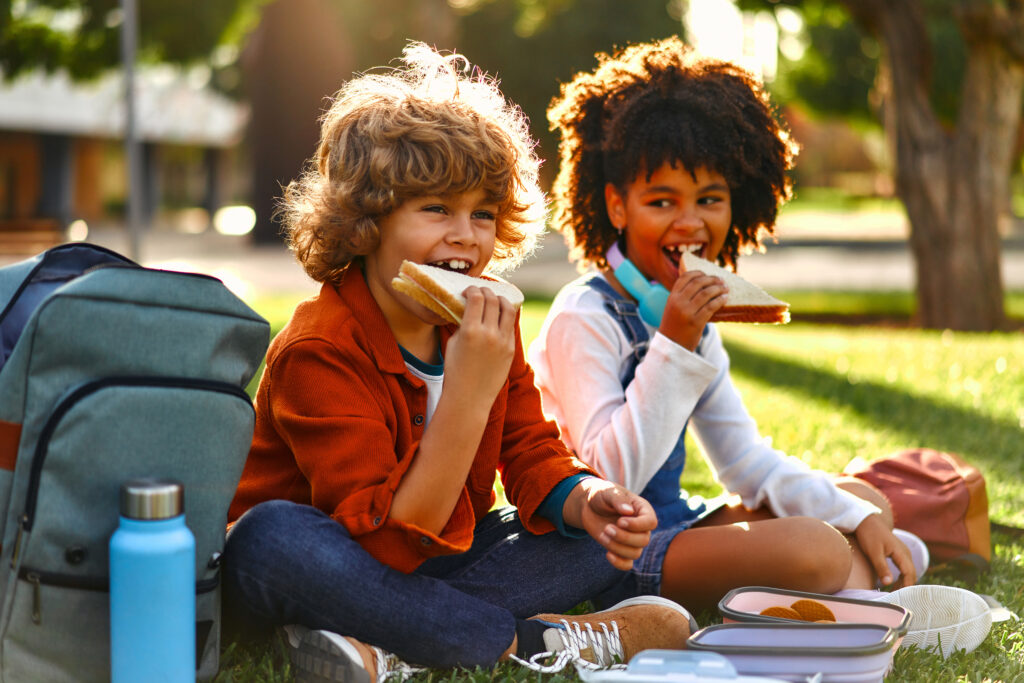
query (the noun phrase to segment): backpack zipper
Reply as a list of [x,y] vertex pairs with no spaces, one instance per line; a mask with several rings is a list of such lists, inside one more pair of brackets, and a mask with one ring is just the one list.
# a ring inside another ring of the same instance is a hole
[[[18,577],[32,585],[32,600],[31,619],[37,625],[41,625],[42,621],[41,608],[41,589],[43,585],[98,592],[109,592],[109,577],[82,576],[43,571],[30,568],[23,568],[18,572]],[[215,590],[219,584],[219,572],[212,577],[195,581],[195,595],[201,595]]]

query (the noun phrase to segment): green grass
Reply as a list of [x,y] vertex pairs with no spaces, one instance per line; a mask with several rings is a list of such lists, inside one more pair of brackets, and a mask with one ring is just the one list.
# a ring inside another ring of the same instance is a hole
[[[923,446],[957,452],[985,472],[992,520],[1024,527],[1024,337],[1019,333],[972,334],[910,329],[816,325],[796,322],[786,326],[720,325],[732,362],[732,375],[763,435],[771,437],[775,446],[821,469],[838,472],[853,456],[874,457],[903,448]],[[898,650],[888,681],[1024,681],[1024,635],[1017,621],[995,624],[985,642],[971,654],[958,653],[947,660],[916,650]],[[993,569],[969,585],[953,574],[929,573],[924,581],[958,585],[995,597],[1013,612],[1024,616],[1024,539],[993,533]],[[230,645],[218,681],[291,681],[281,643]],[[784,293],[796,310],[894,314],[908,310],[912,303],[906,294]],[[487,671],[430,671],[417,680],[532,681],[539,677],[516,666],[503,665]],[[688,458],[684,484],[693,493],[713,494],[719,491],[701,457]],[[527,343],[538,331],[549,302],[530,300],[524,307],[521,326]],[[286,319],[295,300],[259,300],[253,305],[273,322],[275,332]],[[1018,293],[1008,298],[1010,308],[1024,309],[1024,296]],[[714,614],[702,614],[700,620],[703,626],[716,619]],[[572,677],[553,676],[543,680],[576,680]]]
[[796,189],[793,199],[783,207],[783,212],[820,211],[834,213],[866,212],[904,215],[903,206],[899,199],[874,196],[857,195],[834,187],[801,186]]

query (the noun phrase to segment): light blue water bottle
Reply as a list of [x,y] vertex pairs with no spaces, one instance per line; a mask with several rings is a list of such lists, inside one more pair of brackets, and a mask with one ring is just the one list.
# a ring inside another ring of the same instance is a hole
[[194,681],[196,668],[195,639],[195,539],[185,523],[182,484],[173,480],[141,479],[127,482],[121,487],[119,525],[109,543],[110,576],[111,681],[115,683]]

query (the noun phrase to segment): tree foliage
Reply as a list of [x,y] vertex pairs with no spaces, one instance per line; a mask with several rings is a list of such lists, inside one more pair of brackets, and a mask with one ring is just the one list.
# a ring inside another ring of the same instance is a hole
[[[557,159],[557,141],[546,120],[546,109],[552,98],[558,94],[559,84],[569,81],[576,72],[593,68],[596,63],[594,54],[631,43],[667,37],[682,32],[682,3],[675,0],[510,0],[487,0],[466,5],[459,23],[458,48],[482,68],[500,77],[503,93],[521,107],[530,119],[532,132],[540,142],[542,158]],[[549,167],[544,171],[553,175],[555,168]]]
[[[879,125],[878,100],[875,86],[882,49],[875,37],[854,21],[840,2],[825,0],[738,0],[737,5],[747,10],[761,10],[787,6],[798,10],[804,23],[802,39],[807,50],[796,59],[781,57],[779,81],[771,86],[781,99],[800,101],[813,111],[827,117],[841,118]],[[928,37],[932,48],[929,56],[932,74],[928,84],[930,101],[938,117],[949,126],[955,121],[962,90],[966,58],[965,44],[949,0],[927,0],[921,4],[926,17]]]
[[[88,79],[118,65],[121,59],[121,29],[123,17],[119,0],[0,0],[0,69],[8,80],[31,69],[41,68],[48,72],[64,69],[75,79]],[[182,63],[209,59],[212,52],[237,26],[240,19],[252,14],[263,0],[138,0],[138,33],[139,55],[144,61]],[[241,32],[236,30],[233,37],[237,40]]]

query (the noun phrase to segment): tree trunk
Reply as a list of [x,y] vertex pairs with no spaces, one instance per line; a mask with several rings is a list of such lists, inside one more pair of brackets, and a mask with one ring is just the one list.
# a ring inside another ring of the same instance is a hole
[[917,319],[922,327],[964,330],[995,330],[1005,326],[999,224],[1008,202],[1012,154],[1024,90],[1024,66],[991,35],[977,29],[989,23],[973,16],[971,30],[966,30],[968,59],[959,119],[953,132],[945,130],[933,112],[928,96],[930,57],[923,11],[918,3],[905,0],[847,0],[851,14],[875,34],[885,51],[880,82],[886,131],[894,150],[897,191],[905,205],[911,226],[910,241],[916,267]]
[[304,161],[313,155],[319,136],[318,119],[329,97],[341,86],[342,80],[354,70],[355,63],[350,48],[350,42],[341,30],[338,18],[326,0],[275,0],[264,7],[259,26],[249,38],[242,61],[247,94],[251,109],[248,135],[252,158],[252,205],[257,217],[251,237],[255,244],[281,243],[280,225],[273,219],[275,208],[285,186],[302,172]]

